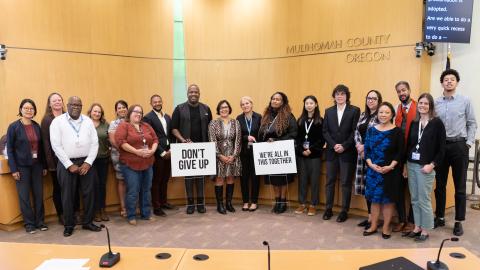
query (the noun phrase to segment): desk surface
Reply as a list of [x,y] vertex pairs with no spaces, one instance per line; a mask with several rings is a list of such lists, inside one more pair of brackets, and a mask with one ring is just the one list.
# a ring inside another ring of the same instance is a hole
[[[412,261],[421,267],[426,268],[427,261],[436,259],[438,249],[432,249],[382,249],[360,250],[334,250],[300,251],[276,250],[271,252],[271,269],[279,270],[306,269],[316,270],[323,269],[348,270],[356,270],[360,267],[397,257],[402,256]],[[180,270],[203,270],[211,269],[234,270],[246,269],[253,270],[263,270],[267,269],[267,252],[259,250],[201,250],[189,249],[185,253],[178,268]],[[442,252],[441,260],[454,270],[464,270],[480,269],[480,259],[470,252],[463,248],[445,248]],[[465,259],[454,259],[448,255],[452,252],[460,252],[467,256]],[[197,261],[192,258],[197,254],[207,254],[210,258],[205,261]]]
[[[73,258],[90,258],[89,262],[85,265],[92,269],[107,269],[98,267],[99,260],[102,255],[108,251],[108,247],[98,246],[62,245],[46,244],[12,243],[0,242],[0,269],[17,270],[32,270],[39,266],[44,260],[55,258],[62,258],[66,259]],[[113,252],[120,252],[121,256],[120,262],[115,265],[113,269],[120,270],[126,270],[139,269],[146,270],[151,269],[174,270],[176,269],[186,250],[179,248],[152,248],[130,247],[112,247]],[[159,260],[155,259],[155,255],[161,252],[167,252],[171,254],[171,258],[164,260]]]

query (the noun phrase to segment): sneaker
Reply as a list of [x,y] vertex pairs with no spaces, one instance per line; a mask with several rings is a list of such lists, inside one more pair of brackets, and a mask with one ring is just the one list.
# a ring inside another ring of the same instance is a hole
[[313,216],[316,215],[316,210],[315,206],[312,206],[312,205],[308,207],[308,211],[307,215],[309,216]]
[[295,210],[295,214],[300,214],[304,213],[307,209],[306,205],[303,204],[299,205],[299,207]]
[[39,229],[41,231],[47,231],[48,230],[48,226],[44,224],[41,225],[36,228]]
[[136,219],[131,219],[133,220],[128,220],[128,223],[131,225],[136,226],[137,224],[137,223]]
[[37,232],[35,228],[36,227],[32,227],[28,226],[30,227],[26,227],[26,232],[30,234],[35,234]]

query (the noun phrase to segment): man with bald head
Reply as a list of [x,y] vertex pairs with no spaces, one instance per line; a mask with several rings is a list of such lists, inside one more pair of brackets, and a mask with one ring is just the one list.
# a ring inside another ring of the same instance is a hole
[[[175,137],[177,143],[207,142],[209,141],[208,134],[208,126],[212,118],[212,114],[208,105],[199,102],[200,96],[200,88],[195,84],[191,84],[187,90],[187,102],[178,105],[175,109],[172,115],[172,133]],[[192,176],[190,177],[185,177],[185,186],[187,198],[187,205],[186,214],[193,214],[195,210],[194,192],[193,189],[194,185],[196,186],[197,198],[197,202],[196,204],[198,213],[206,213],[204,198],[204,176]]]
[[52,148],[59,160],[57,167],[57,175],[61,190],[62,203],[64,214],[64,237],[72,236],[75,225],[74,212],[74,206],[76,187],[78,185],[83,198],[84,208],[83,224],[81,228],[92,231],[100,231],[101,228],[92,223],[94,216],[94,179],[95,172],[91,167],[97,155],[98,149],[98,136],[94,125],[91,119],[85,115],[81,115],[82,107],[82,102],[79,97],[73,96],[68,99],[67,108],[67,113],[57,117],[52,122],[50,128],[50,139]]

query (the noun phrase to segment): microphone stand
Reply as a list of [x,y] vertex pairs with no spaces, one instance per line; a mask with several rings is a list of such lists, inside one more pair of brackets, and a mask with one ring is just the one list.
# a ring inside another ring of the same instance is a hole
[[437,259],[436,261],[428,261],[427,264],[427,270],[447,270],[449,269],[447,265],[444,263],[440,261],[440,257],[443,246],[446,241],[457,241],[460,239],[456,237],[451,237],[453,238],[444,239],[441,244],[440,248],[438,252]]
[[268,242],[267,241],[263,241],[263,245],[266,246],[267,246],[267,252],[268,256],[267,254],[268,258],[267,256],[268,264],[268,270],[272,269],[271,268],[270,265],[271,260],[270,255],[270,246]]
[[102,256],[100,259],[99,264],[100,267],[107,267],[109,268],[115,265],[120,259],[120,253],[113,253],[111,250],[110,237],[108,228],[105,225],[101,224],[100,227],[106,229],[107,233],[108,247],[109,251],[103,255]]

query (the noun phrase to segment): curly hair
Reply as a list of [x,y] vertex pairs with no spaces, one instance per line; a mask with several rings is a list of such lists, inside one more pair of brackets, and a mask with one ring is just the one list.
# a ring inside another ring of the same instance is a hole
[[279,136],[283,134],[288,128],[289,124],[289,118],[291,114],[291,108],[289,105],[288,98],[283,92],[277,91],[271,96],[269,104],[264,111],[263,116],[261,122],[260,131],[266,133],[269,125],[273,121],[272,114],[274,110],[271,106],[271,101],[275,95],[279,94],[282,98],[282,104],[280,108],[278,108],[277,113],[276,119],[274,125],[276,133]]

